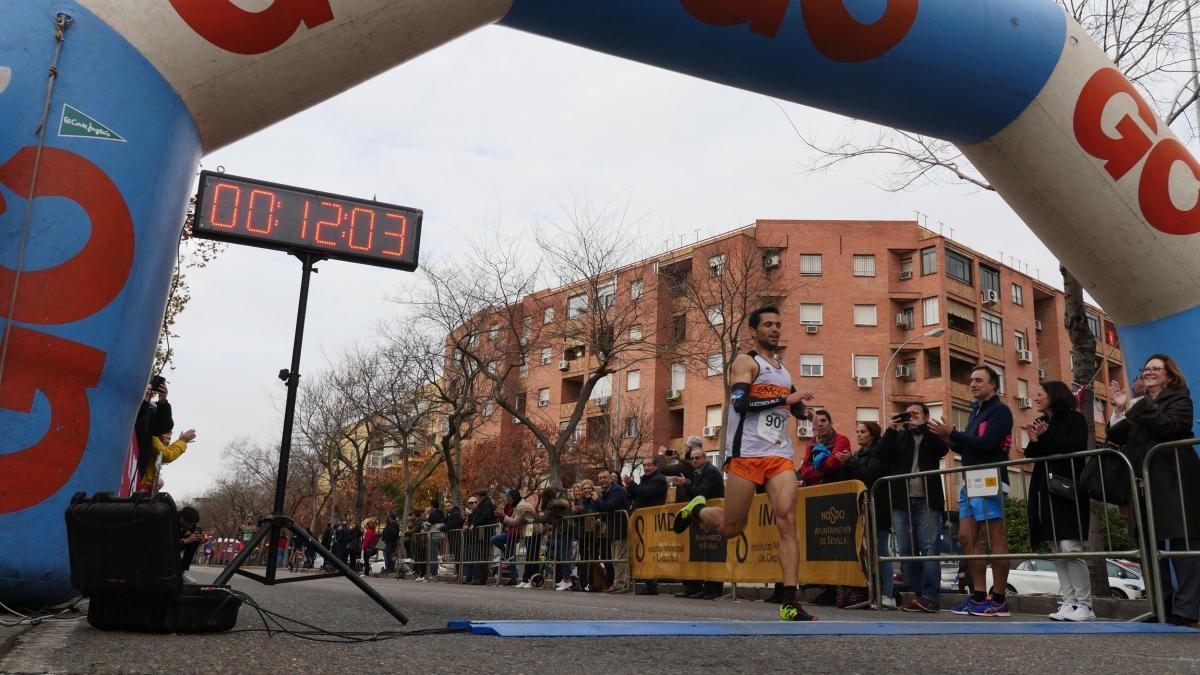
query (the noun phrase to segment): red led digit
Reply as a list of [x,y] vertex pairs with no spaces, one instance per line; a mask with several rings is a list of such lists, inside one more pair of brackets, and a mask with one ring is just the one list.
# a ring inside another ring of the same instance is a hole
[[[234,185],[227,183],[217,183],[213,191],[212,209],[210,213],[210,222],[213,226],[228,229],[232,229],[236,226],[238,211],[240,200],[240,188]],[[217,214],[218,202],[220,195],[222,189],[234,190],[234,195],[233,214],[230,223],[222,223],[218,222]]]
[[400,229],[398,233],[392,232],[383,232],[383,236],[390,236],[398,238],[397,250],[391,251],[385,248],[381,250],[381,254],[397,257],[403,257],[405,248],[406,233],[407,225],[407,217],[401,214],[387,213],[385,217],[398,219],[400,222]]
[[[349,245],[351,249],[366,251],[371,249],[373,241],[373,233],[375,217],[375,211],[357,207],[353,209],[350,220]],[[355,245],[355,234],[356,222],[357,216],[361,213],[367,214],[369,218],[368,225],[368,238],[365,246],[359,246]]]
[[337,246],[336,241],[326,241],[321,239],[321,230],[322,226],[339,227],[343,217],[343,210],[341,205],[323,200],[320,205],[337,209],[337,216],[332,220],[321,220],[316,223],[314,238],[316,243],[328,246]]
[[[272,226],[272,220],[276,202],[274,194],[263,190],[255,189],[251,193],[249,200],[249,206],[246,224],[246,229],[251,232],[259,234],[269,234]],[[252,222],[255,204],[255,197],[260,196],[266,196],[270,199],[268,212],[265,229],[254,229]]]
[[302,222],[302,228],[300,238],[302,241],[306,236],[307,232],[308,218],[310,206],[310,202],[306,199],[304,210]]

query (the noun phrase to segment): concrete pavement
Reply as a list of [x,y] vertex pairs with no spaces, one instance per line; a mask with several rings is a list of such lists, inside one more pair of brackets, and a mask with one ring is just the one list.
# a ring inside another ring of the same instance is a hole
[[[20,635],[0,663],[0,673],[148,673],[214,675],[229,673],[348,673],[410,671],[429,673],[526,673],[533,675],[568,673],[721,673],[802,671],[806,673],[1129,673],[1134,672],[1193,673],[1200,669],[1200,635],[915,637],[831,637],[510,639],[462,635],[409,636],[372,644],[324,644],[255,632],[199,636],[164,636],[100,632],[80,622],[50,629],[40,625]],[[616,596],[373,579],[369,581],[413,619],[407,629],[444,627],[448,621],[465,619],[616,620],[774,620],[778,606],[755,602],[702,602],[663,597]],[[265,607],[328,629],[370,631],[404,629],[345,580],[335,579],[267,587],[239,578],[233,584]],[[929,615],[841,610],[810,607],[822,620],[965,621],[948,613]],[[262,626],[253,610],[242,608],[238,629]],[[217,569],[191,571],[201,581],[214,579]],[[1042,616],[1026,615],[1011,620],[1044,620]]]

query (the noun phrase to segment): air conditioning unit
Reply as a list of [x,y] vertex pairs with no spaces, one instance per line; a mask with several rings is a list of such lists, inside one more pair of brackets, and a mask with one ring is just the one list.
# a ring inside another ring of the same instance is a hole
[[770,255],[763,258],[764,268],[769,269],[775,268],[780,266],[781,262],[781,257],[778,255]]
[[666,399],[669,401],[677,401],[681,399],[682,390],[671,389],[666,394]]
[[818,326],[811,325],[806,327],[806,334],[818,334]]
[[904,313],[898,313],[895,318],[895,322],[897,326],[906,326],[907,324]]
[[[905,380],[914,380],[916,375],[914,368],[906,365],[900,365],[896,367],[896,377]],[[864,380],[868,378],[860,378]]]
[[605,396],[595,398],[595,404],[599,407],[606,407],[610,401],[610,397]]
[[1040,332],[1043,328],[1043,326],[1042,321],[1038,320],[1035,320],[1035,329]]
[[807,420],[797,423],[797,435],[801,438],[810,438],[813,434],[812,423]]
[[873,378],[867,377],[857,377],[856,380],[857,386],[860,388],[871,388],[873,385]]
[[1032,353],[1028,350],[1017,350],[1017,359],[1019,363],[1032,363]]
[[913,278],[913,271],[904,271],[900,273],[900,280],[909,280]]
[[996,305],[999,301],[998,294],[993,290],[988,289],[981,291],[982,303],[985,305]]
[[718,427],[714,426],[705,426],[702,430],[702,436],[709,438],[713,438],[717,437],[718,433]]
[[569,369],[569,361],[565,360],[560,360],[558,366],[558,370],[565,372]]
[[1032,405],[1031,399],[1027,397],[1018,397],[1017,400],[1018,407],[1021,409],[1031,409]]
[[1044,369],[1040,368],[1038,370],[1038,374],[1039,380],[1044,380],[1045,378],[1045,373]]

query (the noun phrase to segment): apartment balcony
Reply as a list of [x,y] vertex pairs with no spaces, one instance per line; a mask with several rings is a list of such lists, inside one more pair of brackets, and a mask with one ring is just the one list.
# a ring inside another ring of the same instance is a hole
[[[678,398],[673,400],[665,399],[668,407],[673,409],[676,408],[683,407],[686,402],[687,398],[686,390],[677,390]],[[665,398],[666,393],[662,394]]]
[[966,401],[971,401],[972,397],[968,383],[966,383],[951,380],[951,397]]
[[974,287],[951,278],[947,277],[947,288],[948,292],[966,300],[973,306],[978,302],[979,298]]
[[572,375],[578,373],[582,373],[584,369],[583,367],[584,363],[583,359],[575,358],[577,359],[568,360],[568,369],[564,371],[564,375]]
[[984,356],[990,358],[1003,362],[1005,361],[1006,355],[1004,348],[986,341],[985,340],[982,344]]
[[974,336],[952,329],[946,332],[950,344],[960,348],[975,352],[979,352],[978,339]]
[[1093,383],[1093,390],[1096,396],[1108,400],[1109,396],[1109,389],[1106,383],[1096,379]]
[[578,402],[573,402],[571,403],[565,403],[560,405],[560,418],[565,419],[574,414]]

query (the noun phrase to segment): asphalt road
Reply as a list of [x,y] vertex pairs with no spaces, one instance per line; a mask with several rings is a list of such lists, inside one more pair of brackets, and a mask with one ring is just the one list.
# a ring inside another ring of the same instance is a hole
[[[288,636],[269,637],[260,631],[203,636],[166,636],[101,632],[82,622],[36,626],[17,637],[0,660],[0,673],[162,673],[172,675],[300,673],[383,673],[394,672],[556,675],[560,673],[756,673],[797,671],[807,673],[923,673],[1195,673],[1200,671],[1200,635],[1047,636],[805,637],[516,639],[463,635],[408,636],[370,644],[320,644]],[[372,579],[371,583],[412,618],[406,629],[439,628],[456,619],[626,620],[774,620],[778,607],[760,602],[703,602],[662,597],[615,596]],[[267,587],[239,578],[233,584],[266,608],[329,629],[371,631],[403,628],[343,578]],[[823,620],[965,620],[950,614],[912,615],[809,607]],[[262,625],[255,612],[243,607],[237,628],[252,629]],[[202,582],[216,577],[214,570],[192,570]],[[1039,620],[1043,617],[1017,616],[1011,620]]]

